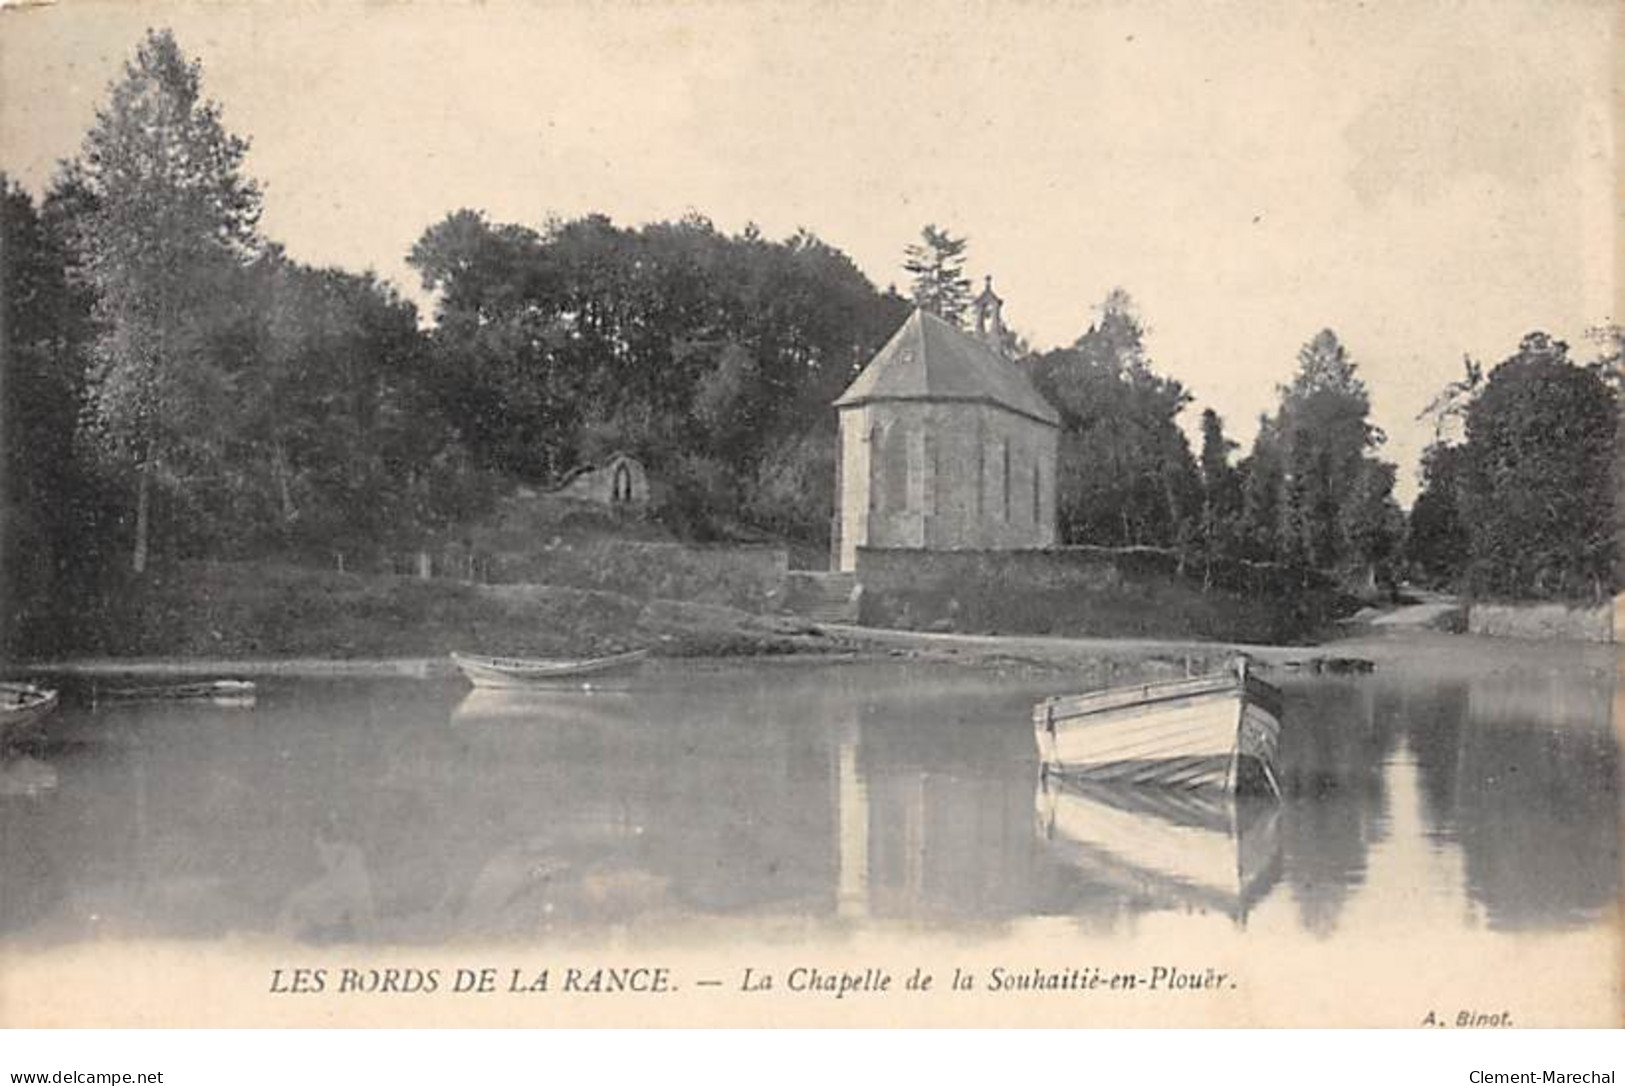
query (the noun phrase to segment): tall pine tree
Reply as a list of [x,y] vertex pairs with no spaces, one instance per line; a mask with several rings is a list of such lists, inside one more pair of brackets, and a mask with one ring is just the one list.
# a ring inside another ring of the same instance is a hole
[[968,239],[955,237],[946,230],[940,230],[932,223],[922,229],[921,242],[907,246],[904,268],[913,278],[912,295],[918,306],[956,325],[961,324],[971,301],[971,283],[963,270]]

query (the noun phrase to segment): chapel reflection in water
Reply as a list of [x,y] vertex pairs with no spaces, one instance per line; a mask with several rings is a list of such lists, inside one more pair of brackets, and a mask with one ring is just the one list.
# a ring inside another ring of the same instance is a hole
[[968,674],[832,667],[665,676],[655,688],[608,695],[486,696],[421,682],[284,683],[232,721],[157,707],[63,711],[79,741],[46,756],[58,786],[37,796],[0,796],[0,934],[53,939],[147,935],[200,938],[255,931],[313,943],[528,939],[618,928],[645,931],[718,917],[836,925],[883,923],[997,929],[1031,916],[1071,917],[1081,930],[1110,932],[1153,910],[1247,916],[1282,892],[1299,928],[1326,936],[1339,930],[1351,901],[1386,890],[1370,869],[1402,844],[1456,857],[1436,892],[1465,898],[1497,929],[1555,928],[1595,922],[1618,882],[1618,759],[1605,692],[1520,677],[1437,683],[1374,678],[1290,681],[1282,765],[1285,802],[1266,811],[1169,811],[1145,798],[1045,789],[1027,722],[1035,687]]

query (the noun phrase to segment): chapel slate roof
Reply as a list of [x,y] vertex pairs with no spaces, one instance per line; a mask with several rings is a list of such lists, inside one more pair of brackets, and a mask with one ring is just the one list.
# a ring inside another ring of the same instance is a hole
[[933,314],[917,308],[833,405],[840,409],[876,400],[955,400],[989,402],[1050,425],[1059,426],[1059,416],[1016,365],[974,337]]

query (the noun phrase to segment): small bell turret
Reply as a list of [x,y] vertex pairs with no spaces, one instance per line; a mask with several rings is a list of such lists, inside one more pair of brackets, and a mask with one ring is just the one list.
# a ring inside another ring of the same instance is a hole
[[976,334],[990,347],[997,352],[1003,354],[1005,347],[1005,332],[1002,320],[1002,299],[993,291],[991,275],[985,277],[984,288],[973,302],[976,322]]

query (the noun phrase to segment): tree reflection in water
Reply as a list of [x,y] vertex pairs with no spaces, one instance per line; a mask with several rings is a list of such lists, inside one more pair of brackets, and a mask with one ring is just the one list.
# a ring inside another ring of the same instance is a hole
[[[651,687],[622,694],[470,699],[457,685],[401,681],[269,683],[253,714],[164,706],[95,711],[66,706],[57,724],[76,739],[41,755],[59,780],[55,789],[0,797],[0,934],[58,941],[131,934],[208,939],[234,932],[279,933],[296,940],[425,943],[464,939],[528,939],[613,928],[649,930],[718,918],[843,927],[866,924],[998,929],[1032,916],[1068,916],[1082,930],[1111,934],[1147,911],[1234,911],[1211,896],[1181,894],[1178,856],[1135,857],[1130,842],[1171,840],[1136,802],[1107,803],[1110,834],[1083,827],[1087,856],[1035,831],[1038,769],[1029,720],[1034,698],[1065,687],[1054,675],[1004,675],[907,665],[655,669]],[[1618,760],[1605,689],[1552,676],[1497,676],[1445,682],[1379,674],[1363,678],[1289,680],[1281,765],[1285,800],[1247,861],[1270,874],[1238,895],[1243,914],[1264,904],[1294,927],[1325,937],[1356,921],[1352,901],[1393,892],[1394,878],[1373,879],[1372,863],[1395,843],[1451,856],[1427,892],[1447,896],[1432,915],[1482,914],[1494,929],[1555,929],[1596,922],[1618,887]]]

